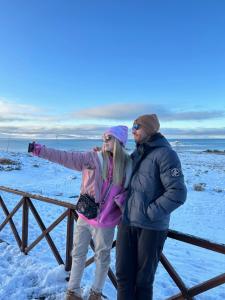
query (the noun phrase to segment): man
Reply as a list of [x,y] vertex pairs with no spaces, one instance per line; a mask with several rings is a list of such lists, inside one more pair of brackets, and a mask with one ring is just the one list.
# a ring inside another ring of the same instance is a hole
[[122,221],[118,228],[116,261],[116,272],[118,283],[118,300],[151,300],[153,296],[152,294],[154,277],[166,237],[169,225],[170,213],[186,201],[186,189],[179,159],[176,153],[171,147],[167,139],[158,132],[160,126],[158,118],[155,114],[139,116],[134,122],[132,131],[136,144],[136,149],[131,155],[133,162],[133,170],[129,187],[127,199],[124,210]]

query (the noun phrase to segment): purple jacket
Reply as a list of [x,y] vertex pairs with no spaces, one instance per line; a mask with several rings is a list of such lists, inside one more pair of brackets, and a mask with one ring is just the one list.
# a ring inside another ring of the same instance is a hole
[[[94,197],[96,202],[100,204],[100,212],[96,219],[88,219],[80,214],[79,216],[90,224],[97,227],[114,227],[120,222],[121,214],[124,204],[126,196],[125,189],[128,185],[131,172],[131,164],[128,164],[126,172],[126,178],[124,187],[120,186],[110,185],[110,181],[109,177],[104,183],[102,177],[102,162],[103,164],[102,152],[98,153],[93,151],[85,152],[70,152],[52,149],[42,146],[38,156],[48,160],[62,165],[68,168],[83,172],[82,173],[82,181],[80,193],[85,194],[86,193]],[[110,167],[112,170],[112,163]]]

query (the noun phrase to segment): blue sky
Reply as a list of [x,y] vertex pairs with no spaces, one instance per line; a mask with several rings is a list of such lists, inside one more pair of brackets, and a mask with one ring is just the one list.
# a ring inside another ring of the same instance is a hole
[[137,116],[147,113],[157,113],[161,122],[161,132],[167,136],[176,138],[193,137],[199,138],[212,137],[225,137],[225,0],[150,0],[146,1],[108,0],[101,1],[73,0],[64,1],[54,0],[0,0],[0,137],[75,137],[98,137],[106,127],[117,124],[124,124],[130,127]]

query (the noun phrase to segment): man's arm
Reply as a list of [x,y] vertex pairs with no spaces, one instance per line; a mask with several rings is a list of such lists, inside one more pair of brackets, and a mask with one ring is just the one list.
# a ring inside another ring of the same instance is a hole
[[153,221],[163,218],[163,216],[168,215],[174,210],[184,203],[186,199],[187,194],[187,190],[184,181],[184,177],[182,172],[181,165],[180,161],[175,151],[170,150],[166,149],[161,150],[160,156],[158,156],[158,163],[160,175],[160,179],[165,191],[161,196],[148,206],[147,211],[149,218]]

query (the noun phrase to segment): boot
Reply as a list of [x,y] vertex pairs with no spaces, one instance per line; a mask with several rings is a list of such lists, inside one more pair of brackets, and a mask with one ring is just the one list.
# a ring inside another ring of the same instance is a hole
[[88,299],[89,300],[100,300],[107,299],[107,297],[100,292],[97,292],[91,289],[90,292]]
[[83,300],[83,298],[79,295],[72,291],[68,290],[66,294],[66,296],[65,300]]

